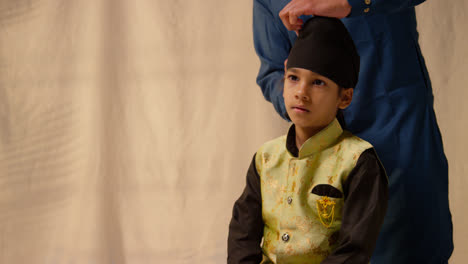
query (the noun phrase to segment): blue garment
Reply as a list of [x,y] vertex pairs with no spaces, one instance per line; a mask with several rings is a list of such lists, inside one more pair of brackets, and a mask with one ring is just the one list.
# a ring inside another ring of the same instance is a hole
[[[373,0],[369,5],[363,0],[348,0],[352,7],[351,14],[342,20],[353,37],[361,59],[360,75],[351,105],[344,112],[347,129],[356,135],[372,143],[379,155],[387,171],[389,178],[389,193],[390,197],[387,214],[372,259],[372,263],[381,264],[392,263],[407,264],[416,264],[446,263],[453,250],[452,224],[448,201],[448,167],[433,107],[433,96],[431,83],[419,45],[414,6],[424,1],[396,0]],[[272,103],[279,114],[286,119],[286,114],[282,92],[283,64],[296,37],[293,31],[287,31],[278,15],[289,0],[254,0],[253,15],[253,28],[255,49],[261,61],[261,65],[257,80],[266,99]]]

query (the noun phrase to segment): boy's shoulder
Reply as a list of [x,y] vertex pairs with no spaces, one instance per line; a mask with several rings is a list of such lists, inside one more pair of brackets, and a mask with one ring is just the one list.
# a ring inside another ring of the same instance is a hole
[[261,171],[262,165],[270,162],[276,160],[283,158],[286,154],[286,141],[287,135],[283,135],[266,142],[259,147],[255,155],[255,160],[257,171]]
[[341,144],[352,149],[357,149],[364,150],[368,149],[373,148],[373,145],[369,142],[351,133],[350,131],[344,130],[342,134],[339,138],[337,144]]
[[257,152],[262,152],[266,150],[272,150],[278,152],[284,150],[285,150],[286,142],[287,135],[283,135],[276,138],[270,140],[266,142],[261,145]]
[[355,135],[348,131],[344,130],[341,141],[345,149],[349,149],[351,151],[345,151],[345,156],[351,157],[349,155],[353,153],[353,159],[357,165],[358,158],[363,157],[364,162],[366,162],[369,167],[373,166],[377,166],[381,168],[386,176],[388,182],[388,178],[386,174],[385,169],[373,145],[369,142]]
[[352,158],[356,164],[361,155],[366,155],[361,157],[368,162],[376,164],[383,168],[383,166],[373,145],[369,142],[355,135],[350,132],[345,130],[341,136],[339,140],[340,149],[342,149],[341,154],[346,158],[350,159]]

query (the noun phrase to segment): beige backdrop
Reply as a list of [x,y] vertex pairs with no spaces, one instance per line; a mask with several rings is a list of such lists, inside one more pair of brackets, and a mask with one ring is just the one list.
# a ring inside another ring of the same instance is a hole
[[[259,62],[253,50],[252,29],[252,1],[186,0],[159,1],[149,0],[0,0],[0,263],[50,264],[89,263],[105,264],[130,263],[225,263],[227,230],[233,203],[244,187],[245,173],[253,154],[263,142],[284,133],[288,125],[275,114],[271,105],[265,101],[255,82]],[[455,250],[450,263],[463,264],[468,258],[468,227],[462,224],[467,220],[467,151],[468,107],[464,100],[468,95],[467,3],[463,0],[441,1],[432,0],[417,8],[422,47],[434,85],[436,109],[450,166],[450,196],[455,232]]]

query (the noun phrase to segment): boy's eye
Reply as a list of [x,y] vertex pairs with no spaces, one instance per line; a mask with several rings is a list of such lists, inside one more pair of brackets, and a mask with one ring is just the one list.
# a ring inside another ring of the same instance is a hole
[[321,85],[319,86],[325,85],[325,82],[319,79],[317,79],[313,81],[313,84],[316,85]]
[[292,81],[298,81],[299,80],[297,76],[290,74],[292,75],[288,75],[287,78]]

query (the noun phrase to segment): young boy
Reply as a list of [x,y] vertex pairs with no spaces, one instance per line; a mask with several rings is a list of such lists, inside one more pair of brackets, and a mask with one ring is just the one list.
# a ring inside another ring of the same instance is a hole
[[229,227],[228,250],[228,264],[248,263],[313,264],[317,263],[328,264],[348,263],[353,264],[369,263],[387,207],[388,184],[385,171],[371,144],[343,130],[336,116],[351,103],[359,72],[359,57],[350,35],[340,20],[331,18],[314,17],[305,23],[291,51],[287,61],[283,94],[288,115],[293,123],[286,135],[265,143],[256,153],[248,170],[246,188],[234,205],[233,214]]

